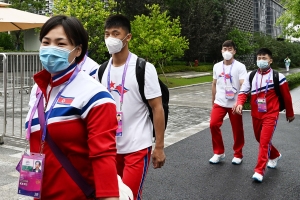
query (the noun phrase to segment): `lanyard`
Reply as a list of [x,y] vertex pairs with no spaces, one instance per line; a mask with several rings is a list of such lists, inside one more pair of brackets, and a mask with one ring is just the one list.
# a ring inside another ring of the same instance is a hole
[[[230,80],[231,85],[232,85],[232,81],[231,74],[232,68],[235,61],[233,61],[231,65],[229,74]],[[223,68],[224,80],[226,86],[226,76],[225,72],[224,63],[223,64]]]
[[26,135],[26,140],[29,141],[31,132],[31,126],[33,117],[37,109],[38,104],[42,96],[42,93],[40,89],[38,87],[37,90],[37,98],[34,105],[31,113],[29,118]]
[[[268,80],[266,85],[265,96],[265,98],[268,90],[268,87],[270,79],[271,74],[272,72],[272,68],[269,73]],[[258,72],[256,75],[256,93],[258,97]],[[263,72],[261,72],[261,77],[262,75],[261,81],[262,83],[263,76]]]
[[[126,61],[123,72],[122,79],[122,87],[120,97],[120,111],[122,111],[123,100],[124,94],[124,87],[125,79],[128,67],[129,62],[131,57],[131,53],[130,51]],[[109,92],[111,92],[110,83],[110,75],[111,69],[112,57],[109,62],[108,72],[107,83],[107,88]]]
[[48,113],[45,119],[45,125],[43,130],[42,141],[43,143],[45,140],[45,139],[47,131],[47,122],[52,111],[54,107],[62,93],[65,89],[75,78],[79,72],[81,70],[77,67],[75,67],[75,71],[74,72],[64,87],[64,88],[61,89],[56,96],[49,110],[48,109]]
[[[49,118],[50,114],[52,111],[55,105],[62,93],[65,89],[75,78],[79,72],[81,70],[77,67],[76,66],[74,72],[66,84],[63,89],[62,88],[56,96],[51,106],[45,119],[45,124],[43,130],[42,138],[42,142],[44,142],[46,137],[47,129],[47,122]],[[42,93],[38,88],[37,94],[38,92],[38,95],[35,103],[30,116],[28,123],[28,125],[26,138],[29,142],[31,131],[31,125],[34,114],[35,113],[39,102],[42,97]]]

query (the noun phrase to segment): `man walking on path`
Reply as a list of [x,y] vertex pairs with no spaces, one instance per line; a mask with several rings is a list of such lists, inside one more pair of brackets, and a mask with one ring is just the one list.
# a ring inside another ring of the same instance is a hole
[[[251,72],[248,73],[243,84],[239,95],[238,96],[237,105],[233,110],[234,113],[242,114],[242,106],[247,99],[249,91],[251,94],[251,112],[254,132],[256,140],[259,142],[259,151],[257,164],[254,170],[255,172],[252,177],[255,181],[262,182],[266,166],[269,168],[275,168],[279,159],[281,158],[281,153],[272,145],[272,138],[276,127],[280,109],[280,101],[275,89],[275,83],[276,83],[273,71],[270,65],[272,62],[272,52],[266,48],[262,48],[257,53],[257,65],[259,69],[256,72],[250,84],[249,79]],[[294,119],[294,114],[291,96],[289,90],[288,84],[284,75],[280,73],[278,73],[280,93],[284,100],[284,104],[286,112],[286,118],[288,122],[292,122]]]
[[220,128],[223,122],[225,115],[228,114],[230,119],[231,124],[233,133],[234,143],[233,148],[234,152],[234,156],[231,163],[237,165],[241,164],[243,156],[242,149],[244,145],[244,134],[242,116],[238,115],[233,115],[232,110],[237,98],[237,95],[247,73],[245,65],[235,60],[234,56],[236,52],[236,47],[233,41],[228,40],[223,43],[221,52],[224,58],[224,60],[214,65],[213,70],[212,97],[212,105],[213,105],[211,113],[210,128],[212,137],[212,141],[214,156],[208,161],[213,164],[219,163],[219,161],[225,158],[225,150],[221,130]]
[[289,71],[289,68],[291,61],[288,56],[284,59],[284,61],[286,69],[286,71]]
[[[105,23],[105,42],[109,52],[112,56],[108,63],[106,68],[100,81],[111,93],[116,101],[119,124],[119,130],[116,134],[117,142],[117,167],[118,173],[122,178],[123,182],[130,187],[134,195],[134,200],[140,200],[142,197],[142,191],[143,185],[148,168],[152,149],[153,126],[150,118],[148,109],[139,92],[139,88],[136,76],[136,64],[138,56],[129,51],[128,44],[132,36],[130,22],[124,15],[113,15],[108,18]],[[147,62],[145,69],[145,85],[144,90],[145,96],[148,101],[153,113],[153,120],[156,137],[154,149],[152,153],[152,162],[154,168],[161,168],[164,164],[165,160],[164,145],[164,139],[165,123],[164,112],[162,104],[161,91],[156,70],[152,64]],[[96,80],[99,78],[96,75]]]

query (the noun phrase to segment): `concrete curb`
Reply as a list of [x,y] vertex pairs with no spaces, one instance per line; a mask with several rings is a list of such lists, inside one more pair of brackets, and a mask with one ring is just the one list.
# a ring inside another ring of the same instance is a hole
[[170,88],[168,89],[170,90],[183,88],[195,86],[209,84],[213,83],[211,82],[204,82],[206,83],[201,83],[188,85],[176,87]]

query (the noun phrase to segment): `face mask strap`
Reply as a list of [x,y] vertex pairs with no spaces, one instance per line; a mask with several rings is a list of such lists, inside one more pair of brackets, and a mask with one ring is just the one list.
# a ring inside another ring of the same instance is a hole
[[[123,38],[122,42],[127,38],[130,33],[129,33]],[[129,42],[126,42],[122,47],[123,50],[124,46],[127,46],[125,45]]]
[[[75,46],[74,49],[72,49],[69,53],[68,60],[71,53],[72,52],[79,46]],[[69,61],[70,65],[69,66],[73,63],[76,58],[76,55],[73,60],[70,62]]]
[[130,33],[128,33],[122,40],[122,42],[127,38]]

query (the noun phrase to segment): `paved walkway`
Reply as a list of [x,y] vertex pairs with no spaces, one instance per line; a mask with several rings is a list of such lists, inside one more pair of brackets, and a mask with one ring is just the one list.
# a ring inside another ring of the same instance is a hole
[[[300,174],[298,168],[293,167],[299,165],[298,159],[294,159],[295,151],[299,153],[299,116],[297,116],[295,122],[288,124],[284,121],[285,117],[282,115],[274,140],[282,152],[283,156],[282,163],[278,170],[269,171],[265,181],[261,186],[252,183],[250,178],[253,172],[253,168],[255,164],[257,152],[257,144],[254,140],[249,112],[245,112],[244,121],[246,143],[244,152],[245,158],[243,165],[237,167],[230,164],[232,153],[231,147],[232,143],[231,128],[227,119],[222,127],[224,138],[224,142],[227,149],[227,158],[225,163],[217,166],[212,166],[208,164],[208,160],[211,156],[211,141],[209,129],[209,118],[211,107],[211,83],[205,83],[192,86],[170,89],[170,116],[167,129],[165,142],[167,158],[166,165],[161,169],[155,170],[150,167],[145,186],[143,199],[147,200],[200,199],[281,199],[285,194],[288,199],[299,199],[300,189]],[[1,200],[22,199],[28,199],[28,198],[16,195],[18,177],[18,173],[14,170],[15,166],[18,161],[24,146],[24,141],[7,138],[5,138],[5,144],[0,147],[0,186]],[[291,91],[295,112],[300,115],[300,88]],[[262,198],[258,195],[263,193]]]
[[300,129],[300,116],[297,115],[295,121],[291,123],[286,122],[284,114],[280,114],[280,119],[274,136],[272,142],[281,153],[282,157],[276,169],[267,169],[265,174],[263,184],[253,182],[251,178],[254,172],[258,153],[258,144],[254,137],[251,120],[250,112],[244,112],[243,117],[245,136],[245,145],[243,149],[244,158],[243,162],[240,166],[231,164],[233,153],[232,147],[233,141],[230,123],[228,119],[224,121],[222,128],[223,139],[225,147],[226,158],[222,163],[215,165],[209,164],[208,160],[213,155],[212,150],[210,129],[207,128],[166,148],[165,152],[167,156],[166,162],[163,168],[159,169],[154,169],[150,165],[143,191],[143,199],[146,200],[300,200],[300,175],[299,170],[300,162],[298,158],[300,150],[299,144],[300,138],[299,127]]

